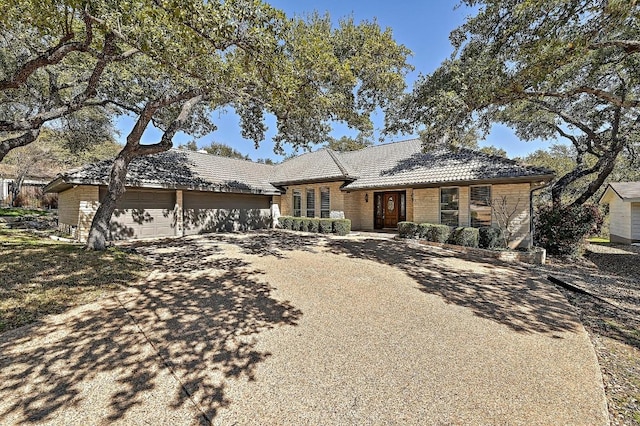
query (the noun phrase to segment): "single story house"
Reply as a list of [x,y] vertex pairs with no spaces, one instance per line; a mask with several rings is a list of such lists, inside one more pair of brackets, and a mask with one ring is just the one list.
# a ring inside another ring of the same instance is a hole
[[[269,165],[189,151],[175,150],[136,159],[130,165],[127,177],[127,190],[112,218],[111,236],[115,239],[187,235],[197,233],[269,227],[280,215],[311,217],[344,217],[351,220],[353,230],[395,229],[399,221],[440,223],[456,226],[485,226],[498,224],[497,212],[492,202],[501,199],[503,209],[509,209],[515,233],[515,245],[529,245],[531,241],[531,203],[532,191],[546,184],[554,176],[550,170],[518,164],[511,160],[466,149],[423,152],[419,139],[367,147],[358,151],[340,152],[324,149],[298,156],[277,165]],[[59,225],[81,240],[85,240],[94,214],[105,192],[111,163],[104,161],[60,174],[46,187],[47,191],[59,193]]]
[[640,182],[619,182],[615,183],[609,183],[599,201],[600,203],[609,205],[610,225],[610,241],[627,244],[640,242]]

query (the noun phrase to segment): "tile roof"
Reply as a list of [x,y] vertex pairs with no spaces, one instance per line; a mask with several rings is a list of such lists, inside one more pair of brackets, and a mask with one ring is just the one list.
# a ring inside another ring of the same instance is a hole
[[287,160],[276,166],[271,181],[275,185],[289,184],[299,182],[305,182],[321,180],[329,180],[348,179],[349,175],[337,158],[337,153],[325,148],[314,152],[306,153],[296,157]]
[[635,199],[640,199],[640,182],[616,182],[608,184],[618,195],[618,196],[624,200]]
[[[511,160],[466,149],[460,149],[456,151],[442,150],[423,153],[420,139],[414,139],[368,147],[357,151],[339,153],[325,148],[293,158],[275,166],[190,151],[174,150],[134,159],[128,168],[127,185],[132,186],[198,189],[213,191],[238,192],[249,192],[263,194],[279,194],[278,186],[304,182],[346,180],[345,189],[362,189],[463,182],[485,181],[517,178],[527,180],[548,179],[554,174],[551,170],[523,165]],[[112,161],[103,161],[61,174],[45,190],[54,190],[61,184],[106,184]]]
[[[256,163],[246,160],[223,157],[190,151],[171,150],[163,153],[135,158],[129,165],[127,175],[127,186],[133,186],[199,189],[212,191],[231,192],[247,192],[267,194],[279,194],[278,190],[268,182],[275,166]],[[52,187],[56,182],[71,184],[107,184],[112,160],[105,160],[60,174],[56,180],[48,186]]]
[[554,175],[550,169],[522,165],[513,160],[463,148],[453,151],[442,149],[426,153],[422,153],[422,145],[419,139],[373,146],[362,150],[338,154],[340,159],[357,179],[345,186],[345,189],[357,189],[390,187],[408,185],[424,185],[448,182],[466,182],[496,180],[511,178],[527,178],[534,179]]

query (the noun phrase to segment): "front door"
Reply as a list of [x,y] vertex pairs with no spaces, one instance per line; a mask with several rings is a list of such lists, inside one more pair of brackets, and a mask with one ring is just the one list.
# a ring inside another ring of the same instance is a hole
[[396,228],[398,223],[399,199],[398,193],[385,193],[383,198],[384,218],[384,228]]

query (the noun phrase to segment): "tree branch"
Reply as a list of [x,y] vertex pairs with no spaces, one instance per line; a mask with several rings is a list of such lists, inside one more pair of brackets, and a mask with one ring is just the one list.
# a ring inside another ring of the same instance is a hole
[[640,53],[640,41],[636,40],[611,40],[602,42],[589,44],[589,48],[594,49],[600,49],[604,47],[619,47],[627,53],[631,54],[634,53]]
[[20,135],[15,137],[11,137],[0,142],[0,161],[2,161],[7,154],[13,149],[18,147],[25,146],[34,141],[38,136],[40,132],[40,128],[36,128],[25,132]]
[[52,47],[37,57],[23,64],[12,76],[0,81],[0,91],[18,88],[25,83],[30,76],[37,70],[46,66],[54,65],[60,62],[70,53],[76,51],[86,51],[91,42],[93,37],[91,20],[85,17],[86,36],[84,41],[68,42],[76,36],[73,32],[69,32],[62,38],[58,44]]
[[563,92],[549,92],[527,91],[522,93],[529,97],[544,97],[565,98],[569,98],[578,94],[589,94],[608,102],[616,106],[624,108],[634,108],[640,106],[640,100],[636,99],[631,99],[627,100],[620,98],[609,92],[602,90],[585,86],[581,86],[574,89]]

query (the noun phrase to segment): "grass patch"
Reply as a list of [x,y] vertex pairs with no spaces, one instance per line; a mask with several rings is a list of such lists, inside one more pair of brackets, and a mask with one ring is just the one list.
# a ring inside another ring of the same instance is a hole
[[597,237],[592,237],[587,239],[587,241],[591,243],[610,243],[610,242],[609,238]]
[[47,215],[51,212],[45,210],[41,210],[18,208],[0,208],[0,216],[20,217],[23,216],[42,216]]
[[0,299],[0,333],[36,321],[46,315],[62,312],[73,306],[93,301],[99,297],[121,289],[136,281],[143,276],[148,268],[144,258],[114,248],[101,252],[85,251],[81,245],[62,242],[40,237],[21,230],[0,229]]

